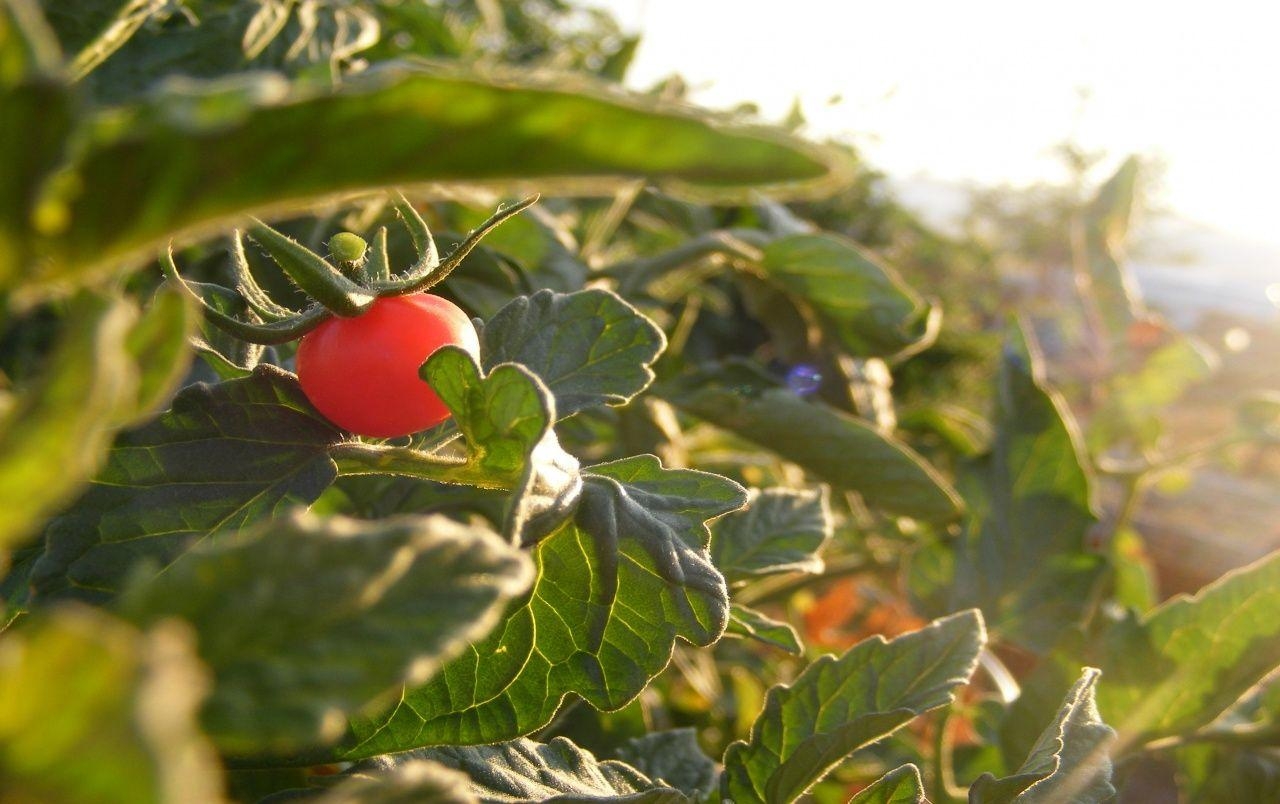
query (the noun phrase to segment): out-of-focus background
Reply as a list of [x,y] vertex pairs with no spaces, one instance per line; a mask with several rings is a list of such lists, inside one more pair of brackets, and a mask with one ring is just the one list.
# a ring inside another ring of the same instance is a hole
[[972,188],[1071,182],[1074,176],[1059,147],[1066,142],[1097,156],[1096,175],[1129,154],[1139,154],[1156,171],[1147,199],[1159,213],[1141,222],[1133,265],[1147,294],[1187,322],[1214,307],[1268,319],[1280,316],[1280,222],[1273,188],[1280,186],[1280,99],[1273,87],[1280,70],[1280,50],[1274,46],[1275,14],[1257,2],[1225,2],[1209,14],[1196,6],[1151,2],[1024,3],[1013,0],[979,0],[962,4],[927,2],[878,3],[795,0],[776,6],[720,0],[592,0],[642,37],[626,83],[644,89],[677,72],[689,85],[689,99],[715,109],[753,103],[767,119],[783,120],[797,103],[809,134],[852,141],[871,164],[885,172],[901,200],[934,221],[954,226],[963,217]]
[[[1204,8],[1155,2],[1024,3],[1013,0],[877,3],[792,0],[784,4],[665,0],[591,0],[640,40],[625,82],[635,89],[673,91],[698,104],[787,122],[813,137],[849,143],[882,178],[877,188],[947,234],[981,241],[999,253],[1000,283],[1025,309],[1044,313],[1037,325],[1056,379],[1088,424],[1090,387],[1107,369],[1075,352],[1053,312],[1073,305],[1070,218],[1128,156],[1141,164],[1137,203],[1129,231],[1127,269],[1144,301],[1173,329],[1193,336],[1217,371],[1159,410],[1162,447],[1204,456],[1156,475],[1134,520],[1160,570],[1164,593],[1191,589],[1280,545],[1280,486],[1267,456],[1220,448],[1215,438],[1250,393],[1280,384],[1280,220],[1274,187],[1280,186],[1280,100],[1270,84],[1280,72],[1280,50],[1273,45],[1274,17],[1264,4],[1239,0]],[[1123,492],[1106,485],[1105,501],[1122,507]],[[1114,469],[1133,456],[1100,455]]]

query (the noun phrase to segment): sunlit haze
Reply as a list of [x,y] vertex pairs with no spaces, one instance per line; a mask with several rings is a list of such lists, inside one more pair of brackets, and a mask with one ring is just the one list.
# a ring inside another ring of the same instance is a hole
[[1156,200],[1178,212],[1228,232],[1280,246],[1280,208],[1275,199],[1280,180],[1280,95],[1274,85],[1280,75],[1279,18],[1269,4],[1236,0],[1214,4],[1082,0],[1054,3],[978,0],[963,3],[790,1],[783,3],[668,0],[598,0],[628,29],[644,36],[628,82],[641,88],[678,71],[695,87],[694,101],[715,108],[756,101],[767,118],[780,119],[798,96],[813,134],[846,137],[857,143],[872,164],[898,178],[924,177],[946,181],[1022,183],[1062,177],[1049,147],[1070,137],[1086,148],[1102,148],[1117,161],[1129,152],[1160,159],[1168,166]]

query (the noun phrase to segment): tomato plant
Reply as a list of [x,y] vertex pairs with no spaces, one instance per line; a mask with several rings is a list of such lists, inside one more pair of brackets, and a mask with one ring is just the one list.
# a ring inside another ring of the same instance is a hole
[[407,435],[432,427],[450,417],[447,407],[419,375],[419,367],[443,345],[455,345],[478,357],[479,342],[468,316],[458,307],[442,297],[422,293],[379,300],[358,318],[332,318],[302,338],[297,352],[297,371],[301,387],[311,403],[332,422],[356,434],[385,438]]
[[[0,600],[0,800],[66,802],[662,801],[666,802],[1149,801],[1162,784],[1199,800],[1276,801],[1280,554],[1263,555],[1190,596],[1161,601],[1139,515],[1156,478],[1214,456],[1266,466],[1276,443],[1267,387],[1202,451],[1173,450],[1161,433],[1168,406],[1214,374],[1205,349],[1129,296],[1119,253],[1139,168],[1128,162],[1077,211],[1066,238],[1080,299],[1037,306],[989,283],[1004,255],[936,232],[899,205],[853,151],[666,103],[680,82],[639,97],[615,86],[637,44],[607,17],[558,0],[515,3],[245,0],[0,2]],[[1061,356],[1085,352],[1115,370],[1072,379]]]

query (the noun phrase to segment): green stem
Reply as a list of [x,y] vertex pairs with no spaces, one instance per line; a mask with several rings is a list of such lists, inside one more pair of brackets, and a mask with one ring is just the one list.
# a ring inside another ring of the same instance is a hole
[[1122,497],[1112,529],[1112,538],[1129,528],[1140,506],[1145,494],[1147,475],[1144,473],[1125,476],[1122,480]]
[[1096,467],[1100,474],[1121,478],[1129,476],[1160,472],[1191,464],[1244,443],[1249,443],[1254,440],[1247,435],[1231,434],[1205,444],[1196,445],[1178,452],[1149,459],[1141,458],[1125,462],[1105,459],[1105,456],[1097,460]]
[[167,0],[135,0],[119,12],[103,32],[94,39],[79,52],[68,68],[73,81],[79,81],[99,66],[128,41],[141,27],[149,19],[165,7]]
[[467,458],[432,454],[411,448],[368,444],[361,442],[347,442],[330,449],[330,456],[337,465],[339,474],[347,476],[374,474],[403,476],[457,485],[469,485],[481,488],[508,491],[515,487],[515,483],[496,480],[491,474],[477,470]]
[[825,581],[835,578],[860,574],[872,570],[876,565],[865,556],[850,554],[836,557],[827,561],[824,571],[819,575],[801,574],[780,575],[753,583],[734,595],[735,601],[745,605],[752,606],[789,597],[792,593],[819,581]]
[[758,233],[750,233],[733,230],[721,230],[701,235],[661,254],[607,266],[600,275],[617,279],[619,292],[625,295],[632,293],[669,272],[714,255],[724,255],[758,263],[762,258]]
[[932,759],[934,782],[935,782],[934,797],[935,804],[962,804],[967,798],[963,790],[956,785],[954,777],[952,732],[950,726],[952,711],[948,706],[940,712],[936,722]]
[[595,255],[601,251],[613,236],[631,208],[644,186],[644,181],[636,181],[624,187],[616,193],[610,206],[603,214],[595,219],[587,232],[579,252],[580,259],[589,264]]
[[1270,748],[1280,744],[1280,724],[1251,724],[1251,725],[1228,729],[1215,729],[1160,739],[1143,746],[1141,750],[1147,752],[1164,752],[1196,744],[1212,744],[1236,747],[1247,747]]

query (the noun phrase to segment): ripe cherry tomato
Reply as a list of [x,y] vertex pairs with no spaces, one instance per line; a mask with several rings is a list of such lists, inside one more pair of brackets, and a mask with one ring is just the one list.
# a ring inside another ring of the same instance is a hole
[[420,365],[441,346],[456,345],[478,357],[479,341],[470,319],[460,308],[440,297],[424,293],[377,299],[366,313],[354,318],[331,318],[301,339],[295,364],[302,388],[313,405],[333,423],[356,434],[384,438],[408,435],[436,425],[450,416],[449,410],[419,374]]

